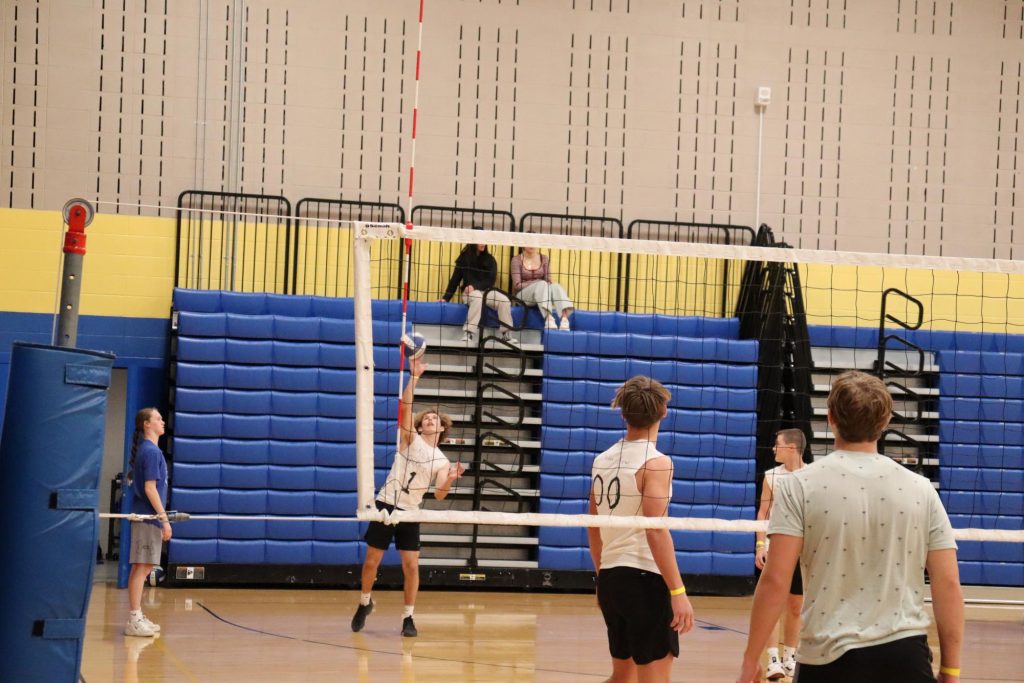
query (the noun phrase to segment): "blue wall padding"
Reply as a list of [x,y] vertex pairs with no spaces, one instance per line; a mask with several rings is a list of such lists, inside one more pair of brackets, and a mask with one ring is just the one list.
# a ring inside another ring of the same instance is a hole
[[113,362],[113,355],[15,342],[12,353],[6,409],[5,427],[0,444],[0,500],[6,508],[0,517],[0,605],[0,652],[4,653],[1,668],[4,681],[77,681],[82,654],[85,619],[90,594],[98,539],[98,489],[101,470],[107,396]]

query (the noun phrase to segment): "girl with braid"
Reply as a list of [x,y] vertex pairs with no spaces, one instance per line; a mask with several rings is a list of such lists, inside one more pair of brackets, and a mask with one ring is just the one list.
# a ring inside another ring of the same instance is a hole
[[172,532],[165,508],[167,493],[167,465],[163,454],[157,444],[165,429],[164,420],[156,408],[146,407],[136,414],[129,470],[131,474],[132,512],[142,515],[155,515],[156,519],[143,522],[132,522],[130,557],[131,569],[128,582],[130,611],[124,633],[128,636],[150,637],[155,635],[161,628],[146,618],[141,609],[143,588],[147,578],[155,565],[159,564],[161,558],[162,542],[170,540]]

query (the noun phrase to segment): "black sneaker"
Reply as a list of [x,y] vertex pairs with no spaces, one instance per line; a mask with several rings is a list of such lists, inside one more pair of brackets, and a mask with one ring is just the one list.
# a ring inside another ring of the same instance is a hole
[[408,616],[403,619],[402,636],[407,637],[416,637],[418,633],[412,616]]
[[372,599],[371,599],[368,605],[359,605],[352,619],[351,628],[353,632],[358,632],[363,629],[367,616],[373,611],[374,603]]

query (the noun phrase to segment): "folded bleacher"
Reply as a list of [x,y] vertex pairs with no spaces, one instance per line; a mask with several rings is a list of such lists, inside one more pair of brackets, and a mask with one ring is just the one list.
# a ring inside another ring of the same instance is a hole
[[[937,354],[940,368],[940,494],[954,527],[964,527],[1018,530],[1024,528],[1024,370],[1024,353],[946,350]],[[959,543],[960,572],[964,583],[1012,586],[1024,586],[1024,545],[1017,543],[988,543],[963,541]]]
[[[352,517],[356,507],[355,430],[355,356],[352,300],[186,290],[174,292],[174,307],[178,311],[171,483],[171,504],[190,513],[232,516]],[[168,549],[171,564],[358,564],[363,557],[362,526],[354,522],[229,519],[191,521],[178,526]],[[398,377],[397,356],[392,346],[374,346],[375,389],[381,397],[375,408],[377,482],[382,479],[394,448]],[[386,345],[399,337],[399,322],[374,322],[374,340]],[[394,319],[395,302],[380,302],[375,319]],[[392,554],[385,561],[398,561]]]
[[[938,466],[940,496],[954,527],[1017,530],[1024,528],[1024,335],[935,330],[902,330],[900,334],[927,352],[935,352],[938,370],[939,422]],[[958,555],[961,579],[964,584],[1024,586],[1024,545],[1013,543],[960,541]],[[811,344],[826,347],[876,349],[878,342],[878,328],[810,325]]]
[[[625,429],[619,414],[609,406],[618,385],[639,373],[659,380],[673,393],[667,417],[662,423],[657,447],[674,460],[673,496],[669,508],[670,516],[752,520],[755,515],[755,465],[757,342],[738,339],[738,321],[729,319],[609,313],[576,313],[574,332],[547,332],[545,342],[541,452],[540,511],[573,514],[586,513],[593,458],[621,438]],[[754,571],[752,534],[685,531],[672,533],[682,573],[750,577]],[[541,569],[592,570],[585,528],[540,528],[539,565]]]

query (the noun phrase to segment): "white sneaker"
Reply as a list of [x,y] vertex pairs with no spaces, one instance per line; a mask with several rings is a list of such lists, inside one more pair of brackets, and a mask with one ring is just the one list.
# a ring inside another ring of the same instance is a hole
[[767,680],[775,681],[785,677],[786,674],[782,664],[776,653],[770,653],[769,658],[768,665],[765,673]]
[[545,329],[558,329],[558,325],[552,315],[548,314],[545,319]]
[[124,635],[128,636],[147,637],[153,637],[158,633],[143,619],[129,619],[124,629]]
[[501,340],[513,346],[518,347],[520,342],[513,338],[510,331],[505,331],[501,336]]
[[141,620],[151,628],[154,632],[159,633],[161,630],[161,626],[151,621],[147,616],[143,615]]
[[470,344],[474,343],[474,334],[467,331],[462,336],[459,341],[463,343]]
[[564,331],[570,331],[570,325],[568,317],[562,317],[559,326],[559,330]]
[[783,668],[787,677],[792,677],[795,675],[796,667],[796,663],[795,658],[789,657],[791,658],[785,658],[783,662]]

